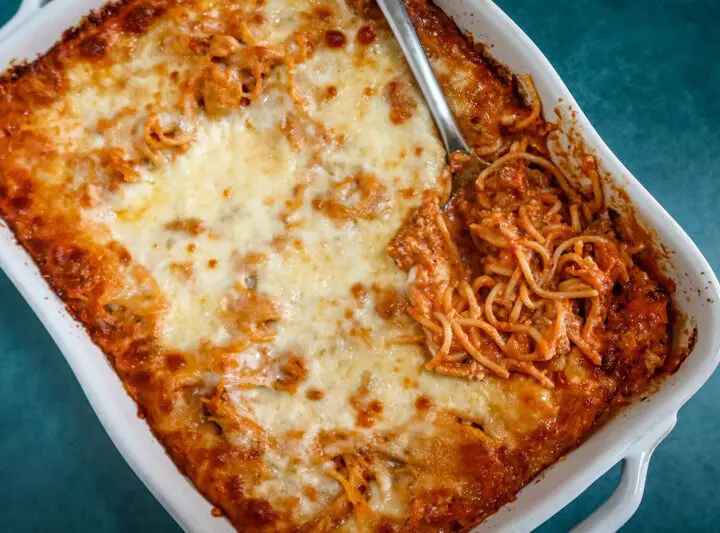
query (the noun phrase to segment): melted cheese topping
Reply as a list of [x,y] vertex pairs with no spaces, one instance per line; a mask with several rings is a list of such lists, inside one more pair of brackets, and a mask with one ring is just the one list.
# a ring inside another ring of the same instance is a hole
[[[238,336],[237,325],[227,317],[239,284],[249,287],[276,305],[280,316],[273,324],[274,338],[231,354],[238,368],[259,368],[266,357],[279,360],[287,353],[299,354],[307,364],[307,375],[294,394],[264,386],[249,388],[241,383],[233,369],[208,374],[208,388],[223,382],[236,412],[251,419],[281,445],[264,450],[268,476],[247,492],[282,508],[288,494],[297,495],[300,501],[293,511],[299,521],[315,514],[340,490],[338,482],[327,474],[330,463],[313,464],[308,460],[322,432],[345,431],[370,439],[375,435],[394,434],[388,445],[400,455],[413,446],[413,435],[433,433],[432,416],[418,421],[415,401],[423,395],[442,408],[482,423],[486,434],[501,440],[510,438],[506,424],[533,426],[538,420],[522,410],[528,395],[542,403],[546,391],[526,382],[516,395],[505,396],[495,381],[476,382],[457,380],[422,371],[426,356],[424,347],[391,342],[396,336],[415,332],[410,327],[379,316],[373,286],[402,291],[407,279],[387,255],[387,243],[420,200],[422,190],[442,187],[445,152],[400,51],[388,30],[379,34],[370,46],[360,46],[355,38],[363,23],[341,2],[333,5],[335,20],[347,39],[342,48],[319,46],[305,62],[277,67],[264,79],[262,94],[249,105],[217,118],[201,114],[192,124],[172,109],[180,94],[177,86],[163,81],[172,74],[181,78],[191,67],[179,60],[170,72],[156,48],[162,40],[152,35],[140,41],[128,62],[112,68],[113,78],[126,80],[120,93],[94,80],[89,67],[78,65],[68,74],[75,89],[61,106],[48,111],[43,120],[55,124],[68,152],[114,147],[130,150],[148,116],[138,113],[134,103],[153,95],[160,122],[192,130],[194,138],[186,150],[137,168],[138,178],[115,188],[91,186],[93,200],[84,213],[88,220],[105,227],[153,277],[167,304],[157,334],[168,351],[194,352],[210,346],[231,346]],[[296,13],[301,6],[310,12],[312,1],[288,11],[285,0],[272,0],[261,7],[265,23],[252,31],[263,46],[279,45],[291,38],[304,22]],[[317,201],[338,194],[347,206],[362,203],[362,186],[351,180],[370,176],[379,193],[369,215],[349,220],[332,216],[318,208]],[[370,507],[385,514],[403,514],[408,506],[401,493],[384,487],[379,473],[370,491]],[[386,89],[393,83],[402,83],[414,105],[407,120],[393,122]],[[358,424],[359,411],[352,398],[364,394],[360,401],[374,401],[382,407],[368,424]],[[358,285],[368,290],[364,300],[352,295]],[[320,496],[308,499],[305,487],[313,487]],[[169,23],[164,21],[154,33],[161,35]],[[255,264],[246,260],[251,253],[259,259]],[[502,404],[502,420],[495,417]]]

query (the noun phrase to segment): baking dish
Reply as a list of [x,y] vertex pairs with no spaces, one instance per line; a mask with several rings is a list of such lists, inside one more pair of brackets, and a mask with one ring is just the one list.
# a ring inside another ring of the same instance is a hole
[[[625,472],[619,490],[600,511],[580,526],[581,530],[606,530],[618,528],[632,513],[639,503],[648,461],[654,447],[673,427],[677,410],[707,379],[717,363],[719,324],[717,283],[704,259],[682,231],[620,164],[594,132],[549,64],[521,31],[495,6],[488,2],[449,0],[440,4],[463,30],[491,46],[490,53],[516,73],[532,73],[548,114],[558,106],[568,129],[581,135],[587,149],[597,155],[605,171],[614,176],[614,187],[609,188],[610,198],[615,188],[624,189],[636,205],[640,215],[655,232],[673,255],[673,261],[665,265],[670,276],[678,282],[678,302],[683,313],[694,320],[699,332],[699,342],[680,372],[667,381],[658,393],[646,402],[635,405],[598,431],[581,447],[523,491],[516,502],[488,520],[478,530],[530,530],[570,501],[618,460],[625,459]],[[88,339],[83,329],[69,318],[62,305],[48,289],[23,251],[15,243],[5,228],[0,236],[5,246],[0,263],[50,331],[71,365],[105,427],[132,467],[184,528],[199,531],[230,531],[228,523],[210,516],[210,506],[178,472],[143,422],[137,419],[134,405],[100,352]],[[0,55],[0,65],[6,65],[12,57],[27,58],[50,47],[63,29],[77,22],[84,13],[102,3],[96,0],[57,0],[20,27],[24,19],[18,17],[7,31]],[[21,14],[26,17],[38,3],[26,4]]]

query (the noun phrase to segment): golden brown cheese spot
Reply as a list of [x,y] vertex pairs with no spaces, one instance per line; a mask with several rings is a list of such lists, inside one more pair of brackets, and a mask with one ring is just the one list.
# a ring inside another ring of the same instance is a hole
[[382,12],[376,2],[365,0],[347,0],[347,5],[360,16],[375,20],[379,20],[383,18]]
[[363,301],[367,298],[369,293],[366,287],[361,283],[356,283],[351,286],[350,291],[353,297],[357,300]]
[[237,75],[231,69],[223,69],[215,64],[211,64],[204,72],[198,83],[198,102],[210,116],[223,116],[242,105],[249,105],[249,100],[243,91],[241,83]]
[[358,173],[334,184],[329,192],[315,197],[312,202],[313,208],[323,213],[329,218],[338,222],[358,220],[370,220],[375,219],[381,210],[384,202],[387,198],[386,187],[378,181],[375,176],[362,172]]
[[398,533],[403,531],[404,524],[404,520],[394,519],[386,516],[382,516],[378,521],[375,527],[375,533]]
[[151,111],[147,119],[143,135],[143,139],[145,143],[145,147],[139,147],[149,160],[156,156],[152,154],[165,150],[174,150],[185,151],[192,140],[192,134],[185,132],[176,124],[166,127],[161,124],[159,118],[155,113]]
[[372,43],[376,38],[376,34],[374,30],[371,26],[365,25],[360,28],[357,34],[357,39],[358,43],[366,46]]
[[378,400],[371,400],[367,403],[359,402],[352,403],[357,412],[356,421],[356,425],[362,427],[372,427],[383,411],[383,404]]
[[273,325],[280,317],[277,307],[271,300],[255,291],[245,288],[238,288],[237,293],[231,294],[225,305],[225,313],[228,324],[235,328],[238,332],[248,335],[252,338],[260,338],[270,333]]
[[240,264],[244,266],[258,265],[266,261],[268,258],[266,254],[258,252],[248,252],[240,259]]
[[108,249],[114,253],[117,256],[119,263],[125,266],[130,264],[132,257],[128,250],[119,242],[114,240],[107,244]]
[[[32,105],[43,106],[48,105],[55,101],[63,92],[66,86],[66,80],[63,71],[57,67],[51,59],[38,65],[34,63],[32,75],[22,77],[14,84],[13,93],[9,101],[9,105]],[[0,107],[0,111],[6,111]]]
[[407,306],[407,301],[403,294],[395,287],[381,286],[375,283],[372,288],[375,296],[375,310],[384,320],[396,319],[402,316]]
[[318,389],[314,388],[311,388],[306,391],[306,397],[311,400],[314,401],[318,401],[324,398],[325,394],[324,392]]
[[130,9],[123,20],[123,29],[129,33],[138,34],[143,34],[148,30],[153,21],[161,15],[165,11],[158,7],[150,5],[139,5]]
[[82,57],[88,59],[97,59],[105,55],[108,44],[106,38],[101,35],[93,35],[83,40],[79,43],[78,48]]
[[[87,155],[88,162],[92,165],[96,157],[100,164],[99,169],[103,171],[102,173],[95,171],[93,176],[96,182],[111,191],[115,191],[122,183],[134,183],[139,181],[139,176],[133,165],[128,159],[127,155],[123,149],[107,147],[99,149]],[[78,156],[78,163],[83,156]]]
[[187,365],[187,361],[185,357],[182,353],[174,353],[172,352],[165,355],[165,363],[168,369],[172,372],[176,372],[182,369]]
[[369,372],[365,372],[362,376],[360,385],[358,389],[349,399],[351,405],[356,413],[356,420],[355,422],[358,427],[368,428],[373,426],[377,419],[381,418],[383,410],[383,405],[381,401],[369,397],[371,392],[372,382],[372,377]]
[[64,284],[68,287],[67,296],[71,298],[75,296],[80,297],[84,295],[97,295],[102,293],[102,287],[105,283],[99,275],[99,269],[97,265],[99,259],[95,252],[75,244],[70,243],[66,244],[61,241],[52,247],[48,260],[56,268],[61,271]]
[[347,41],[347,40],[343,32],[339,30],[332,29],[326,31],[325,36],[325,41],[328,46],[336,49],[344,47]]
[[357,323],[350,328],[349,333],[351,337],[354,337],[361,341],[366,347],[370,348],[374,348],[374,342],[373,338],[372,329],[368,327],[357,325]]
[[188,281],[192,280],[194,273],[193,267],[191,263],[187,262],[178,263],[173,261],[169,266],[171,272],[176,275],[180,276],[183,280]]
[[303,487],[303,493],[309,500],[314,502],[318,500],[319,495],[317,489],[309,485],[307,485]]
[[401,124],[407,121],[413,114],[417,107],[417,103],[410,93],[409,87],[406,82],[400,79],[396,79],[388,84],[385,90],[385,94],[390,107],[389,117],[392,123],[397,124]]
[[5,197],[11,207],[21,214],[29,213],[33,199],[33,186],[30,175],[27,171],[21,169],[17,169],[6,174],[4,182],[0,183],[0,196]]
[[302,438],[305,434],[305,431],[297,429],[292,429],[294,430],[288,430],[285,434],[285,436],[289,439],[297,440]]
[[302,207],[304,200],[304,194],[309,185],[308,181],[304,181],[293,186],[291,197],[285,201],[283,210],[279,214],[280,219],[290,227],[293,223],[293,215]]
[[425,395],[421,395],[416,398],[415,404],[415,408],[419,411],[424,412],[430,410],[434,406],[434,402],[431,398]]
[[413,499],[411,514],[410,525],[420,531],[430,531],[433,526],[437,527],[447,523],[452,522],[455,517],[455,512],[452,507],[455,499],[454,493],[447,489],[434,489],[421,494]]
[[415,188],[409,187],[408,188],[404,188],[400,190],[400,196],[405,199],[410,199],[414,198],[417,194],[417,192]]
[[331,9],[327,7],[319,7],[314,9],[314,16],[318,19],[322,21],[328,21],[332,19],[333,13]]
[[206,230],[202,220],[197,218],[187,218],[185,219],[176,219],[165,224],[165,230],[181,232],[196,236],[202,234]]
[[418,384],[417,380],[412,379],[406,376],[404,377],[403,378],[403,387],[406,389],[413,388],[417,388]]
[[303,358],[294,354],[286,355],[279,367],[277,376],[273,384],[273,389],[286,392],[291,394],[295,393],[300,383],[307,379],[309,372],[307,364]]
[[247,524],[248,528],[260,530],[266,529],[277,520],[278,515],[273,509],[270,503],[265,500],[255,499],[246,499],[241,501],[243,521],[241,522],[243,525]]

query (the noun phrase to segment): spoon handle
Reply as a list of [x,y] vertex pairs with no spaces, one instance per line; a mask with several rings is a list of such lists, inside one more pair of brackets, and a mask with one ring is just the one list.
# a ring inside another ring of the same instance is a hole
[[434,74],[424,49],[416,32],[402,0],[377,0],[395,36],[401,47],[428,105],[446,148],[448,154],[458,151],[469,154],[471,151],[457,124]]

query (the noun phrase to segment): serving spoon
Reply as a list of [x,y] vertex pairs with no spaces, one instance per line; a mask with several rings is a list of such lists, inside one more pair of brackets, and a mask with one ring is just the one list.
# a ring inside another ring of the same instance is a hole
[[427,56],[402,0],[376,0],[386,18],[398,42],[424,96],[446,149],[447,155],[452,177],[452,182],[450,194],[446,202],[445,207],[455,195],[459,191],[475,182],[479,175],[490,164],[475,155],[462,134],[456,122],[430,64]]

